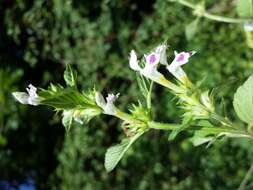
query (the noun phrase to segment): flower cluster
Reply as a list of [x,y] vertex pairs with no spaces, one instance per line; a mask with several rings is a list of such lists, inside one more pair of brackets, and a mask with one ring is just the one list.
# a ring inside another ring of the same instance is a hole
[[168,65],[166,51],[167,47],[166,43],[161,45],[155,48],[155,50],[146,55],[145,53],[144,56],[145,59],[144,64],[144,68],[141,68],[136,54],[134,50],[131,51],[130,54],[129,62],[130,68],[138,72],[144,76],[156,82],[161,83],[162,80],[164,80],[164,76],[157,70],[159,63],[166,66],[167,70],[175,76],[180,82],[184,83],[188,82],[187,76],[183,69],[180,67],[185,64],[189,61],[189,58],[197,52],[193,51],[189,52],[181,52],[179,53],[175,52],[175,57],[171,64],[169,64]]

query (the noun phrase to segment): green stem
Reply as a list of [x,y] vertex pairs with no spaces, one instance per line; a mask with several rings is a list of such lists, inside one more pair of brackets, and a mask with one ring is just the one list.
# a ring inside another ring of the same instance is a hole
[[[243,23],[248,22],[253,20],[251,19],[247,19],[233,18],[227,17],[216,15],[209,13],[206,11],[205,10],[201,16],[205,17],[211,20],[214,20],[219,22],[232,23]],[[197,10],[197,6],[199,5],[196,5],[185,0],[174,0],[177,2],[183,5],[192,9]]]
[[151,105],[152,107],[151,103],[152,95],[153,81],[151,81],[150,87],[149,91],[147,95],[147,107],[149,110],[150,112],[151,110]]
[[[242,137],[253,138],[248,132],[240,129],[236,129],[229,127],[207,127],[199,125],[194,125],[196,126],[190,126],[186,128],[186,130],[193,131],[201,130],[201,131],[210,133],[211,134],[229,133],[230,134],[235,136]],[[164,130],[175,130],[175,129],[180,127],[182,125],[178,124],[162,123],[152,121],[148,123],[148,126],[153,129]]]
[[123,112],[119,110],[118,110],[114,116],[124,121],[130,122],[131,123],[135,123],[137,124],[144,123],[140,121],[140,120],[133,118],[133,116],[127,113]]

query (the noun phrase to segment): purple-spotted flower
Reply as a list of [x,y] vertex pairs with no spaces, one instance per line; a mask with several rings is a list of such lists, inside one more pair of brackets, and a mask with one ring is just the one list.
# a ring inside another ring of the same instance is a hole
[[163,76],[160,72],[157,71],[158,63],[166,64],[167,63],[166,54],[166,50],[167,46],[164,44],[159,46],[156,49],[150,53],[146,55],[144,55],[145,60],[145,64],[144,68],[141,68],[138,61],[137,56],[134,50],[131,51],[130,54],[129,62],[130,68],[141,73],[141,74],[150,79],[155,81],[159,81]]
[[170,65],[167,65],[167,69],[179,80],[184,83],[187,78],[187,76],[183,69],[180,67],[185,64],[189,61],[189,58],[197,52],[193,51],[189,52],[183,52],[177,53],[175,50],[174,55],[175,53],[175,57],[174,59]]
[[35,87],[31,84],[30,83],[27,89],[26,87],[27,92],[13,92],[12,94],[16,100],[23,104],[35,105],[34,106],[41,104],[40,103],[40,98],[37,94],[37,88]]
[[114,104],[114,103],[119,96],[120,95],[119,93],[115,95],[113,94],[108,94],[107,98],[106,96],[106,102],[105,100],[101,93],[100,92],[96,92],[95,99],[96,97],[96,102],[99,107],[103,109],[104,113],[110,115],[115,115],[117,113],[117,109]]

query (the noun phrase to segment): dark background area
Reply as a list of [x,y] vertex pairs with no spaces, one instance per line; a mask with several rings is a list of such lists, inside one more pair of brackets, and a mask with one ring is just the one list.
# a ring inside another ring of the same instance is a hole
[[[172,61],[173,50],[194,50],[198,52],[192,59],[190,64],[184,67],[191,79],[196,82],[205,79],[203,88],[217,88],[216,103],[219,110],[223,97],[228,116],[236,120],[232,107],[232,98],[236,88],[252,73],[253,63],[252,49],[247,47],[243,30],[241,25],[227,24],[202,19],[195,35],[190,41],[185,38],[185,26],[194,20],[191,10],[178,4],[162,0],[143,1],[126,0],[122,1],[112,0],[50,0],[0,0],[0,181],[7,181],[17,188],[29,177],[33,178],[37,189],[88,190],[130,189],[147,190],[159,189],[182,190],[191,189],[198,190],[212,190],[237,189],[252,161],[253,155],[252,142],[238,139],[219,141],[208,149],[204,146],[194,147],[187,139],[187,134],[181,134],[173,143],[167,140],[168,136],[167,132],[152,131],[141,138],[127,154],[113,172],[107,174],[103,165],[105,151],[110,146],[120,141],[122,137],[118,121],[108,116],[94,119],[88,126],[74,126],[70,132],[66,133],[60,122],[60,117],[47,107],[34,107],[18,104],[10,94],[14,91],[23,91],[28,84],[46,88],[50,82],[63,83],[63,74],[66,64],[72,64],[78,72],[78,84],[80,88],[85,89],[95,86],[103,92],[120,92],[121,96],[118,102],[121,108],[126,110],[132,103],[137,101],[141,94],[138,89],[135,74],[128,66],[129,50],[134,49],[141,54],[147,51],[166,40],[170,46],[168,51]],[[180,122],[180,112],[172,95],[156,84],[153,99],[153,105],[157,121]],[[237,16],[230,1],[209,0],[206,7],[214,12],[233,17]]]

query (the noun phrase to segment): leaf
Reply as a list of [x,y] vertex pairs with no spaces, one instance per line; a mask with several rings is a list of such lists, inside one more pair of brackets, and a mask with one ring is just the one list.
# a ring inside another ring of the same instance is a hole
[[125,153],[130,147],[144,132],[141,132],[130,138],[123,139],[120,144],[110,147],[106,152],[105,156],[105,160],[104,164],[107,172],[109,172],[113,170],[121,159]]
[[73,89],[69,88],[70,89],[63,89],[59,90],[58,88],[57,92],[53,92],[49,90],[45,90],[43,91],[39,94],[43,99],[41,102],[41,104],[54,107],[54,108],[59,109],[72,109],[78,106],[86,107],[93,106],[93,104],[91,104],[91,100],[88,100],[84,95]]
[[[214,134],[210,131],[204,131],[201,129],[197,131],[196,131],[193,136],[190,140],[193,144],[194,146],[198,146],[203,144],[206,143],[213,141],[215,138],[215,134]],[[213,126],[212,124],[205,120],[201,120],[203,121],[198,122],[198,125],[203,127],[207,127],[208,129],[208,127],[212,128]]]
[[250,76],[244,84],[238,88],[234,96],[233,104],[235,111],[240,119],[245,122],[251,125],[253,124],[253,75],[251,76]]
[[253,15],[253,1],[251,0],[238,0],[236,10],[237,10],[237,14],[241,17],[252,17]]
[[137,82],[141,92],[144,97],[146,101],[146,105],[149,110],[150,112],[151,110],[151,101],[152,91],[153,85],[153,81],[150,80],[146,78],[141,75],[137,75]]
[[141,75],[136,75],[137,77],[137,82],[142,94],[146,99],[149,93],[151,84],[151,80],[147,79]]
[[185,29],[185,33],[187,40],[191,41],[190,40],[194,37],[197,30],[198,25],[199,21],[199,18],[196,18],[195,20],[190,23],[191,24],[186,25]]
[[68,64],[67,63],[66,70],[64,72],[64,79],[67,85],[72,87],[76,85],[76,75],[72,70],[71,66]]
[[169,136],[168,139],[170,141],[174,140],[178,134],[186,128],[187,128],[189,124],[192,120],[192,118],[190,117],[185,117],[183,120],[182,124],[180,124],[182,125],[172,131]]
[[101,113],[101,110],[96,108],[87,108],[83,109],[76,109],[74,112],[73,117],[74,115],[74,120],[81,124],[86,124],[93,118]]
[[133,117],[142,121],[146,122],[150,120],[151,118],[151,116],[149,112],[145,109],[143,105],[139,102],[139,104],[137,105],[132,104],[132,109],[131,107],[130,111]]

